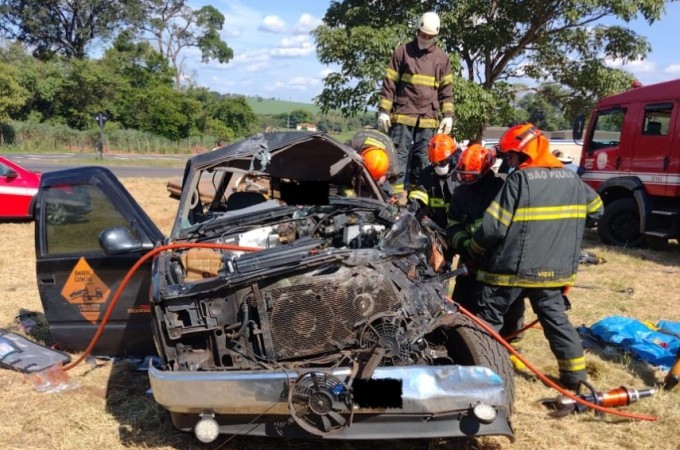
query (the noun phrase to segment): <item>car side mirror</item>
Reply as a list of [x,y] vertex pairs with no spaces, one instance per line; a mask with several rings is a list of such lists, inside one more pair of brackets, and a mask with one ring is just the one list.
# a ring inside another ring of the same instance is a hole
[[115,255],[140,251],[143,249],[143,243],[139,240],[133,237],[128,228],[121,226],[117,226],[115,227],[107,228],[100,233],[99,240],[100,245],[104,250],[106,254]]
[[18,177],[18,173],[14,170],[13,169],[9,169],[4,175],[7,179],[13,179]]

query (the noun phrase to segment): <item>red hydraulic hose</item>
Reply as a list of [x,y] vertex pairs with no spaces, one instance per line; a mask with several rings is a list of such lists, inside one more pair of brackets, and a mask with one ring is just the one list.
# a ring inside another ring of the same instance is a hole
[[[472,320],[493,337],[511,353],[529,368],[542,382],[556,390],[567,397],[582,405],[600,412],[614,415],[626,418],[648,421],[658,421],[657,417],[631,413],[601,406],[590,402],[571,392],[564,389],[550,379],[523,357],[492,328],[482,320],[463,307],[458,304],[460,311],[466,316]],[[447,297],[448,301],[454,302],[452,299]]]
[[539,319],[536,319],[524,327],[509,334],[504,336],[502,336],[504,340],[508,341],[518,335],[522,333],[536,325],[538,322],[539,324]]
[[181,244],[170,244],[158,247],[144,255],[132,266],[123,279],[115,293],[106,311],[96,332],[86,350],[75,361],[64,366],[64,370],[70,370],[80,363],[89,355],[100,338],[107,323],[124,289],[132,277],[142,264],[152,257],[161,252],[173,249],[188,248],[208,248],[226,250],[245,251],[250,252],[262,250],[261,248],[251,247],[245,247],[229,244],[205,243],[183,243]]

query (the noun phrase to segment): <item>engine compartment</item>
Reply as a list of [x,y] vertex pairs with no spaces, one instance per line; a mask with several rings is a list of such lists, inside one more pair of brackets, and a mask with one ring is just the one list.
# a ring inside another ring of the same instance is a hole
[[237,216],[219,212],[190,231],[198,241],[262,248],[253,253],[225,250],[193,249],[162,254],[157,262],[159,283],[154,302],[154,323],[158,331],[160,352],[167,365],[175,370],[271,369],[282,364],[288,367],[335,367],[352,363],[366,353],[380,354],[380,365],[429,364],[433,359],[446,357],[445,351],[432,348],[423,338],[444,306],[441,284],[425,258],[426,252],[414,252],[413,248],[426,249],[428,240],[414,216],[383,205],[360,199],[333,197],[327,205],[291,207],[272,201],[242,209]]

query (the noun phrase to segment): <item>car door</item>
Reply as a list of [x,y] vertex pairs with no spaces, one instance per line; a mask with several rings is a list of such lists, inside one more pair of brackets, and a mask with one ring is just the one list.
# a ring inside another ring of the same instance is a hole
[[0,216],[7,217],[28,217],[30,214],[29,207],[32,198],[36,191],[37,185],[37,176],[29,173],[25,173],[12,165],[0,160]]
[[[129,269],[145,254],[164,240],[162,233],[112,173],[107,169],[98,166],[43,173],[36,201],[35,230],[35,242],[37,277],[40,296],[53,340],[62,350],[81,351],[87,348],[116,292]],[[93,353],[99,355],[143,355],[155,353],[152,336],[149,298],[151,278],[151,261],[146,261],[131,278],[124,290]],[[100,234],[111,227],[123,227],[141,244],[137,248],[117,255],[106,254],[98,242]]]

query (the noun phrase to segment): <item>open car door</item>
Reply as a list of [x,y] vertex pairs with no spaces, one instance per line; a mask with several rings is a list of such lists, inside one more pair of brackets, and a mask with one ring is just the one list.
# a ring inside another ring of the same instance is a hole
[[[161,232],[113,174],[108,169],[100,167],[84,167],[43,174],[36,202],[35,219],[35,239],[37,278],[40,296],[53,340],[62,350],[81,351],[87,348],[123,278],[138,259],[165,239]],[[133,276],[120,297],[101,338],[92,353],[97,355],[146,355],[155,353],[151,328],[150,297],[151,261],[147,261]],[[126,229],[139,245],[128,251],[113,255],[105,253],[99,242],[101,232],[112,227]]]

